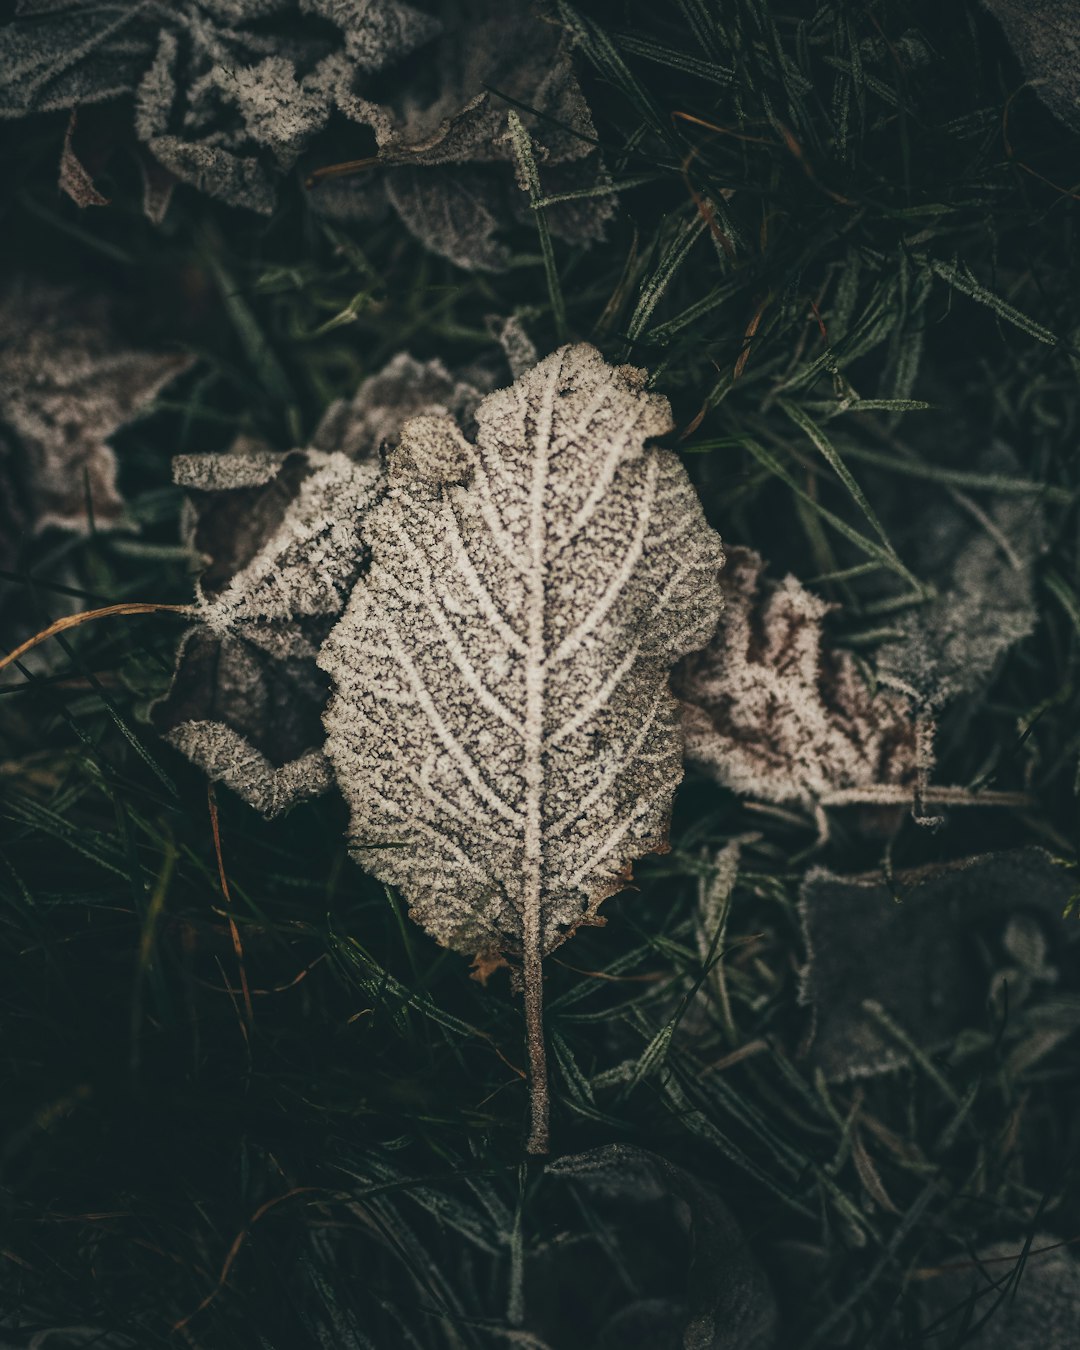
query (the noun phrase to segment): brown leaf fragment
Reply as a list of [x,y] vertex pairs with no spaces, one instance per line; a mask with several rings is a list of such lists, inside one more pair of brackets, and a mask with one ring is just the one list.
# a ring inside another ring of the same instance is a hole
[[320,715],[327,685],[314,663],[318,647],[343,604],[366,556],[357,527],[381,490],[381,471],[376,461],[353,462],[340,453],[298,452],[282,457],[244,447],[237,455],[182,457],[177,474],[204,499],[192,538],[208,564],[197,585],[199,622],[181,641],[172,687],[153,709],[154,723],[168,740],[216,781],[224,782],[264,815],[275,815],[299,799],[325,791],[332,780],[322,756]]
[[945,866],[895,876],[892,887],[877,875],[842,877],[817,867],[808,873],[802,887],[800,905],[807,956],[799,998],[813,1009],[814,1033],[809,1059],[832,1081],[883,1073],[909,1062],[908,1051],[864,1006],[876,1002],[914,1045],[929,1051],[946,1044],[965,1026],[986,1026],[985,1002],[995,974],[981,965],[980,944],[1004,964],[1010,955],[1002,940],[1012,919],[1021,914],[1060,942],[1068,935],[1061,917],[1073,888],[1070,874],[1040,848],[1026,848],[977,856]]
[[77,110],[72,109],[64,139],[59,170],[59,186],[80,208],[109,205],[109,200],[95,187],[92,173],[81,160],[74,143],[78,117]]
[[687,758],[735,792],[767,801],[815,806],[839,791],[910,786],[915,772],[915,727],[905,702],[892,693],[872,692],[850,653],[829,646],[821,626],[830,606],[790,576],[779,582],[763,579],[764,561],[749,548],[732,548],[724,575],[725,610],[710,646],[679,663],[671,684],[682,703]]
[[626,864],[665,842],[672,795],[683,773],[678,708],[667,686],[671,664],[712,636],[720,610],[720,548],[678,458],[645,442],[672,429],[667,401],[644,391],[645,372],[607,365],[592,347],[563,347],[478,407],[474,441],[451,418],[427,416],[409,422],[388,462],[387,494],[363,525],[372,560],[318,656],[336,689],[324,716],[328,753],[352,813],[353,854],[377,876],[403,890],[413,917],[444,945],[466,952],[496,949],[522,957],[534,1095],[531,1149],[544,1151],[547,1127],[540,1002],[540,960],[624,883]]

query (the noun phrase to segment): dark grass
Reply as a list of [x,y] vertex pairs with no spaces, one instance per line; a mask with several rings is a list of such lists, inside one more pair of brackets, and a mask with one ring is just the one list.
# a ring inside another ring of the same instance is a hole
[[[901,486],[942,494],[940,475],[998,439],[1010,447],[1048,522],[1037,632],[1006,659],[984,701],[952,707],[941,725],[939,779],[1029,791],[1026,810],[958,812],[935,834],[902,820],[887,855],[897,869],[1030,842],[1075,859],[1080,738],[1075,140],[1036,102],[989,17],[974,4],[680,3],[559,6],[561,20],[580,34],[582,69],[620,206],[604,244],[585,253],[555,243],[551,270],[532,230],[509,231],[516,262],[504,275],[471,276],[425,254],[396,226],[351,231],[320,222],[298,183],[265,223],[181,193],[162,231],[140,219],[133,173],[114,163],[110,207],[81,214],[54,189],[62,123],[44,119],[4,150],[6,266],[108,286],[132,334],[198,352],[201,362],[117,447],[141,534],[36,540],[4,587],[45,626],[68,602],[185,601],[191,591],[167,464],[173,453],[217,450],[244,429],[284,447],[303,441],[325,404],[401,349],[459,364],[493,355],[485,316],[520,312],[542,351],[566,331],[649,368],[675,409],[680,447],[720,532],[807,579],[867,561],[866,540],[907,566],[873,526]],[[228,898],[222,893],[206,784],[146,726],[145,704],[168,680],[176,618],[118,619],[72,632],[53,671],[0,688],[3,1104],[0,1326],[95,1326],[127,1345],[273,1348],[504,1345],[528,1331],[559,1347],[588,1346],[627,1295],[589,1215],[573,1214],[521,1154],[526,1102],[521,1008],[501,971],[484,988],[404,917],[400,902],[347,861],[342,805],[328,798],[269,826],[223,792],[216,806]],[[934,1270],[1002,1237],[1023,1244],[1039,1228],[1078,1240],[1079,1042],[1068,1036],[1020,1070],[1008,1056],[1039,1032],[1039,1004],[989,1009],[946,1056],[855,1090],[816,1083],[798,1053],[808,1027],[796,997],[801,945],[794,903],[814,824],[750,807],[692,774],[678,797],[672,854],[639,867],[639,889],[605,905],[607,927],[582,933],[548,962],[547,998],[557,1152],[628,1140],[668,1155],[720,1187],[778,1286],[786,1347],[919,1345],[916,1308]],[[721,959],[732,1009],[727,1021],[698,958],[692,919],[705,850],[752,829]],[[840,810],[818,860],[842,872],[880,865],[887,846]],[[858,585],[824,581],[838,639],[855,641],[874,625]],[[655,1290],[679,1284],[682,1257],[656,1246]],[[1051,996],[1075,1018],[1078,972],[1065,969]],[[553,1258],[571,1234],[583,1258],[568,1266]]]

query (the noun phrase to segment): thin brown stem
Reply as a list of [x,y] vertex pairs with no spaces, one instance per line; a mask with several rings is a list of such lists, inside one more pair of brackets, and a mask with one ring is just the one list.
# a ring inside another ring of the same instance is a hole
[[0,659],[0,670],[17,661],[28,652],[49,638],[89,621],[108,616],[168,612],[188,615],[194,612],[193,606],[137,602],[123,602],[97,609],[63,617],[24,642]]
[[530,1106],[530,1130],[526,1147],[530,1154],[547,1154],[549,1147],[549,1095],[543,1020],[543,965],[540,947],[539,918],[537,913],[535,924],[529,922],[526,915],[523,960],[523,975],[527,1049],[529,1058]]

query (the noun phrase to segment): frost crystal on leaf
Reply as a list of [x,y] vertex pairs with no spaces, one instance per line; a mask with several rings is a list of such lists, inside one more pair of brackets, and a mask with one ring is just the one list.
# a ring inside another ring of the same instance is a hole
[[468,418],[482,394],[466,378],[454,377],[438,362],[420,363],[403,353],[361,384],[353,398],[329,406],[307,450],[281,454],[242,437],[227,454],[179,456],[174,462],[174,479],[192,491],[197,514],[191,545],[206,565],[197,585],[199,621],[182,639],[173,687],[154,709],[155,725],[214,781],[223,782],[268,817],[331,786],[332,777],[322,751],[321,713],[328,684],[314,662],[319,647],[340,612],[367,557],[363,537],[364,519],[383,488],[379,449],[396,441],[403,419],[420,412],[453,412]]
[[915,773],[915,740],[912,720],[903,701],[890,693],[872,693],[851,654],[827,646],[821,624],[830,606],[790,576],[779,582],[762,580],[763,560],[751,549],[730,549],[724,577],[725,609],[715,637],[707,648],[686,658],[676,669],[672,687],[682,702],[687,759],[736,792],[776,803],[820,804],[839,791],[909,785]]
[[80,531],[118,523],[124,507],[116,482],[117,462],[108,440],[146,407],[161,388],[190,364],[185,356],[129,348],[118,337],[106,300],[48,285],[24,282],[10,287],[0,299],[0,419],[8,431],[6,450],[0,447],[3,476],[22,505],[18,513],[31,533],[53,526]]
[[[504,96],[531,111],[541,160],[577,176],[573,187],[602,184],[592,121],[571,68],[568,44],[529,0],[481,0],[463,7],[452,0],[351,0],[126,0],[100,7],[77,0],[26,0],[0,30],[0,118],[87,107],[132,96],[134,137],[152,162],[143,164],[146,212],[159,220],[167,205],[170,176],[230,204],[271,213],[281,180],[305,154],[314,169],[317,137],[339,115],[375,140],[376,153],[361,176],[338,180],[315,194],[315,206],[344,218],[369,217],[375,203],[390,201],[408,228],[430,247],[466,267],[500,267],[508,255],[493,233],[524,207],[509,170]],[[612,206],[604,194],[552,209],[551,228],[579,242],[597,238]],[[61,183],[82,206],[101,200],[69,132],[62,160]],[[396,74],[408,58],[408,79]]]
[[[465,952],[509,951],[523,955],[535,1088],[543,1071],[539,1018],[540,958],[595,915],[601,900],[625,886],[633,859],[665,846],[672,795],[683,774],[678,706],[667,685],[672,663],[709,640],[719,618],[722,553],[681,464],[673,454],[644,444],[672,428],[667,400],[644,392],[644,371],[607,365],[594,349],[581,345],[561,349],[479,406],[475,443],[449,417],[422,417],[409,422],[388,462],[387,496],[367,517],[364,533],[372,560],[318,658],[335,685],[325,716],[328,753],[351,809],[354,854],[376,876],[401,888],[415,917],[440,943]],[[543,1148],[547,1102],[534,1100],[533,1147]]]
[[[1058,925],[1073,888],[1070,874],[1038,847],[977,856],[951,865],[895,876],[892,887],[879,877],[839,877],[821,868],[810,870],[803,884],[800,903],[807,957],[800,998],[814,1010],[814,1036],[809,1056],[831,1080],[881,1073],[910,1060],[901,1036],[926,1050],[950,1041],[964,1026],[985,1026],[985,1000],[995,972],[980,968],[978,933],[983,951],[997,949],[1002,963],[1014,959],[1016,915],[1046,931]],[[1016,984],[1009,984],[1015,1011]]]

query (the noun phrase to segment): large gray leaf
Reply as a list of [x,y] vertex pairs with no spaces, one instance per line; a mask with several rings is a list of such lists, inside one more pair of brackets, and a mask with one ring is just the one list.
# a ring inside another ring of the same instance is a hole
[[[1070,874],[1041,849],[1027,848],[977,856],[958,863],[894,877],[891,885],[879,876],[841,878],[819,867],[808,872],[800,899],[807,958],[800,998],[812,1007],[815,1026],[810,1058],[832,1080],[883,1072],[909,1062],[906,1048],[865,1005],[876,1004],[910,1041],[929,1050],[948,1042],[964,1026],[985,1026],[985,1001],[992,984],[990,973],[980,967],[974,937],[980,932],[992,946],[1004,947],[1002,956],[1016,961],[1016,937],[1008,935],[1018,915],[1054,930],[1074,888]],[[1011,983],[1011,1001],[1015,1010],[1017,988]]]
[[643,372],[607,366],[594,348],[565,347],[480,405],[475,445],[447,418],[419,418],[408,424],[389,462],[389,493],[364,526],[373,561],[319,657],[337,689],[326,716],[329,751],[353,813],[354,850],[366,867],[404,889],[415,917],[440,941],[459,950],[522,949],[527,925],[540,923],[539,944],[549,951],[626,881],[626,866],[641,853],[664,846],[671,795],[681,776],[681,739],[667,677],[672,662],[710,637],[719,615],[720,546],[675,455],[643,444],[672,427],[666,400],[643,392]]

